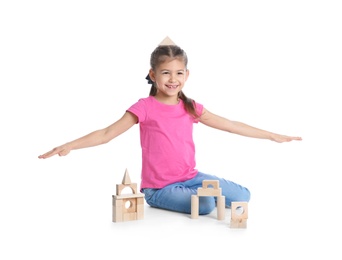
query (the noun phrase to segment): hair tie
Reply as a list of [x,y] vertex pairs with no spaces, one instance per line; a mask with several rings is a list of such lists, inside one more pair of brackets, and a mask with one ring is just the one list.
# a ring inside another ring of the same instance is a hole
[[150,74],[148,74],[145,79],[148,81],[148,84],[153,84],[154,83],[151,79],[149,75]]

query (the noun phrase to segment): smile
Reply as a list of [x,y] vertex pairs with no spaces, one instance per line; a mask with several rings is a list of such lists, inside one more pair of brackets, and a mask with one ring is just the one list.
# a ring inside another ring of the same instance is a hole
[[177,85],[166,85],[166,87],[171,89],[175,89],[179,86]]

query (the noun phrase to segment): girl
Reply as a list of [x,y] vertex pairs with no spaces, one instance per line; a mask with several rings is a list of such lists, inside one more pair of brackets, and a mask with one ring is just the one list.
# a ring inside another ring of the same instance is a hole
[[[141,99],[126,110],[121,118],[107,127],[90,133],[77,139],[59,146],[38,157],[42,159],[48,158],[54,155],[65,156],[72,150],[94,146],[107,143],[138,123],[140,124],[140,134],[142,153],[141,192],[145,193],[145,200],[150,206],[189,214],[191,213],[191,195],[197,194],[197,188],[202,186],[202,180],[219,180],[219,184],[226,201],[226,207],[230,207],[232,201],[250,201],[250,192],[247,188],[226,179],[198,171],[195,167],[195,146],[193,140],[193,124],[199,122],[205,125],[224,131],[248,137],[266,139],[280,143],[295,140],[302,140],[301,137],[295,137],[277,134],[250,126],[241,122],[233,121],[217,115],[209,111],[200,104],[184,95],[183,88],[189,76],[187,65],[188,60],[185,51],[175,44],[169,45],[160,45],[151,53],[149,74],[146,78],[151,86],[149,96]],[[199,215],[208,214],[214,210],[216,203],[216,197],[209,197],[201,196],[199,200]]]

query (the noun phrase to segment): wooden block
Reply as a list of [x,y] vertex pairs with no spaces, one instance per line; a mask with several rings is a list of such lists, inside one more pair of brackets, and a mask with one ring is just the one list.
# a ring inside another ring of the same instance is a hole
[[220,187],[219,189],[219,181],[217,180],[203,180],[202,183],[202,187],[197,189],[197,195],[200,196],[221,196],[222,192]]
[[121,207],[113,207],[113,212],[112,221],[115,222],[119,222],[123,221],[123,208]]
[[143,196],[139,197],[137,197],[137,205],[144,205],[144,199],[144,194],[142,194]]
[[126,212],[128,213],[124,213],[123,216],[123,221],[130,221],[137,220],[136,212]]
[[197,219],[199,215],[199,197],[196,195],[192,195],[191,198],[191,218],[193,219]]
[[164,39],[159,45],[159,46],[166,45],[177,45],[168,37],[164,38]]
[[225,196],[218,196],[217,199],[217,219],[220,220],[224,220],[225,218]]
[[114,195],[112,196],[113,206],[122,206],[123,204],[123,203],[122,199],[119,198]]
[[116,195],[120,195],[122,194],[122,190],[127,187],[131,189],[133,194],[138,194],[137,185],[136,183],[133,183],[129,184],[116,184]]
[[127,199],[123,199],[124,205],[124,213],[131,212],[136,212],[136,200],[133,198],[125,198]]
[[118,199],[133,198],[141,198],[139,197],[143,198],[144,196],[144,194],[142,193],[138,193],[140,194],[129,194],[117,195],[113,195],[114,197]]
[[247,228],[247,220],[245,219],[231,219],[230,226],[230,228]]
[[232,202],[231,205],[231,218],[234,219],[248,219],[248,203],[246,202]]
[[230,227],[233,228],[245,228],[247,227],[248,211],[248,203],[246,202],[232,202],[231,205],[231,216]]
[[115,222],[119,222],[123,221],[122,217],[123,209],[123,201],[121,200],[117,200],[113,195],[112,198],[113,203],[112,212],[112,221]]
[[131,180],[127,169],[126,168],[125,172],[122,182],[122,184],[128,185],[126,184],[131,184]]
[[144,205],[137,205],[137,215],[136,219],[139,220],[143,219],[144,217]]
[[221,188],[216,189],[210,188],[198,188],[197,191],[197,195],[200,196],[221,196],[222,193]]
[[219,181],[217,180],[203,180],[202,183],[202,188],[206,189],[209,188],[218,189],[219,187]]

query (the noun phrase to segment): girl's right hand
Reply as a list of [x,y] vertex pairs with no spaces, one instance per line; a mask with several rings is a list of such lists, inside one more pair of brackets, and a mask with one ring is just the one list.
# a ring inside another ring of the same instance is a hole
[[60,156],[64,156],[70,153],[71,149],[69,145],[67,144],[65,144],[54,148],[48,152],[38,156],[39,159],[45,159],[53,156],[57,154]]

